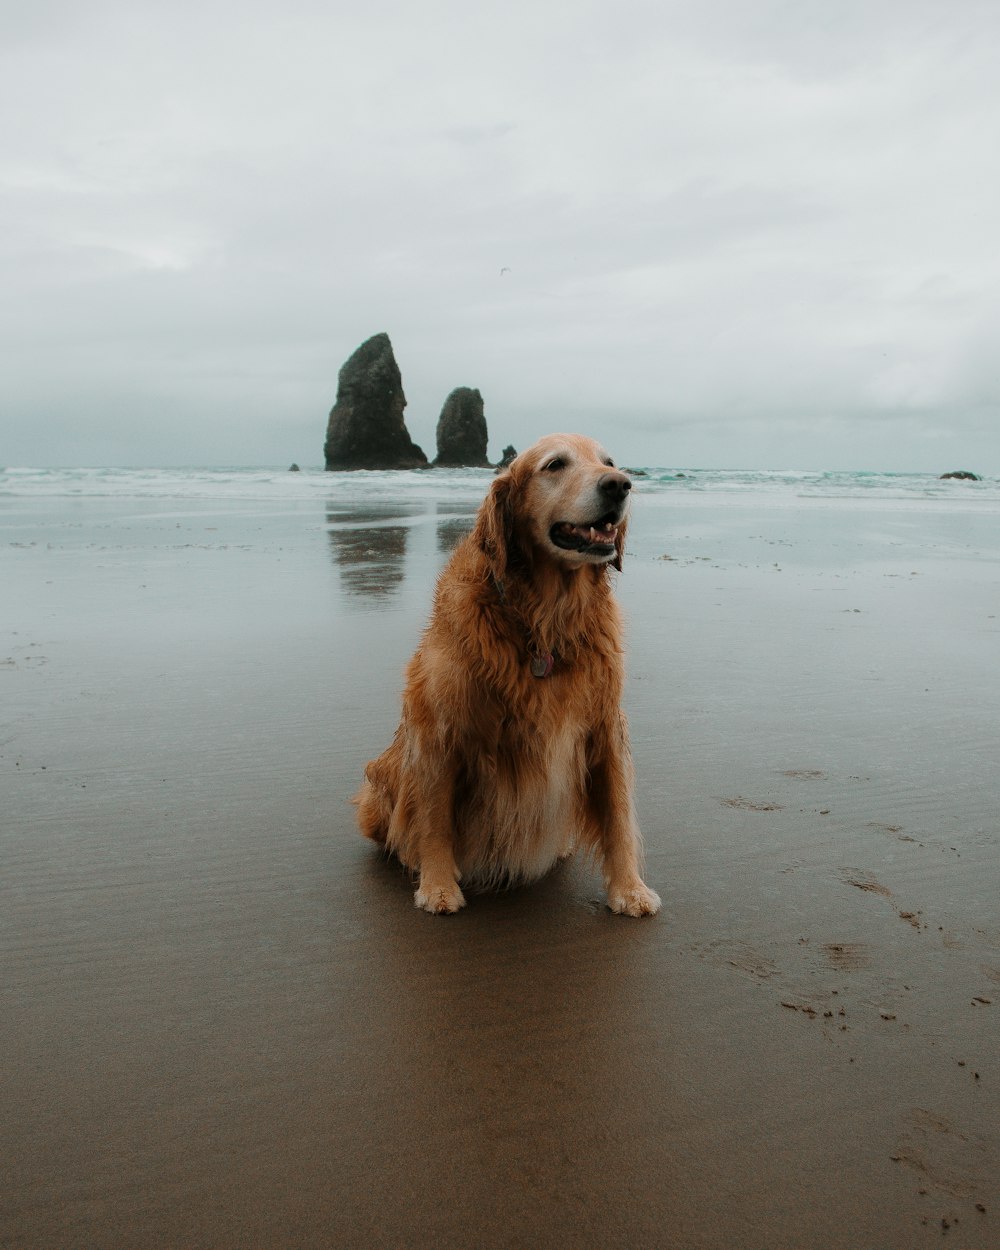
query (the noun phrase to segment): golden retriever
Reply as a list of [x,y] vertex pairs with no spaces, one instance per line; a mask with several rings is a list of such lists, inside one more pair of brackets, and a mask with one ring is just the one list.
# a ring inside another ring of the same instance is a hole
[[469,536],[458,546],[438,580],[431,618],[406,672],[401,721],[389,749],[368,764],[356,799],[360,829],[420,875],[415,904],[432,914],[454,913],[466,904],[459,881],[483,888],[536,880],[579,845],[593,854],[603,868],[611,911],[637,917],[656,913],[661,900],[641,879],[641,840],[633,803],[633,773],[627,724],[620,706],[624,674],[621,618],[609,582],[609,567],[621,568],[632,483],[596,441],[580,435],[547,435],[520,455],[493,482]]

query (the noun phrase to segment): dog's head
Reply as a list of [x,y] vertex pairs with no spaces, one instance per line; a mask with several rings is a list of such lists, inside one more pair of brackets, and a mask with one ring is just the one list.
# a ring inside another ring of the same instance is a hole
[[578,434],[555,434],[544,437],[517,457],[495,481],[481,508],[476,531],[478,540],[494,567],[495,574],[502,578],[510,567],[529,567],[540,557],[571,568],[609,564],[621,570],[632,483],[598,442]]

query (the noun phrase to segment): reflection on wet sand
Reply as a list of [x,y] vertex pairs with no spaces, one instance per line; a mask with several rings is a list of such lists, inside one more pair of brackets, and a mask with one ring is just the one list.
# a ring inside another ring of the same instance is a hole
[[344,589],[350,594],[371,600],[384,600],[396,593],[404,577],[409,531],[408,525],[386,525],[386,521],[419,515],[424,508],[412,506],[387,505],[383,503],[364,507],[354,506],[348,509],[329,505],[326,515],[331,553],[340,573]]
[[437,522],[436,543],[439,554],[449,555],[463,538],[472,531],[477,513],[476,507],[464,502],[441,500],[436,503]]
[[437,528],[437,543],[438,551],[443,554],[449,554],[468,533],[472,531],[475,519],[474,514],[445,518],[439,518]]
[[[403,505],[383,502],[369,505],[345,507],[329,504],[326,511],[330,549],[346,594],[377,602],[386,600],[396,594],[405,578],[407,560],[431,557],[435,547],[438,556],[448,555],[471,530],[475,522],[475,509],[466,504],[447,503]],[[426,532],[419,522],[424,519],[437,524],[433,538],[428,530],[426,542],[419,539],[419,532]],[[417,535],[415,547],[411,546],[411,532]]]

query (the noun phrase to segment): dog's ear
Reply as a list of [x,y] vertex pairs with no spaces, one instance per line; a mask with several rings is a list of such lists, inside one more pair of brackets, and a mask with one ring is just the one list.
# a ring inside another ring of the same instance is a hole
[[628,518],[626,517],[618,524],[615,545],[616,553],[614,559],[610,562],[612,567],[620,572],[622,570],[625,551],[625,544],[628,525]]
[[501,583],[507,574],[509,565],[516,561],[517,541],[515,533],[513,498],[515,483],[508,469],[497,476],[491,486],[480,508],[473,533],[475,541],[487,558],[494,577]]

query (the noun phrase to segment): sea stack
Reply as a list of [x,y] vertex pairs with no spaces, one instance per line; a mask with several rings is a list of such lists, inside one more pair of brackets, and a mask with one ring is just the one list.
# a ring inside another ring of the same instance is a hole
[[399,370],[388,335],[381,332],[364,342],[343,365],[339,372],[336,402],[329,416],[324,452],[326,470],[410,469],[427,467],[427,459],[421,448],[411,441],[402,415],[406,404]]
[[440,467],[490,467],[487,457],[488,432],[484,412],[484,402],[479,390],[460,386],[449,394],[441,411],[436,430],[437,454],[434,464]]

